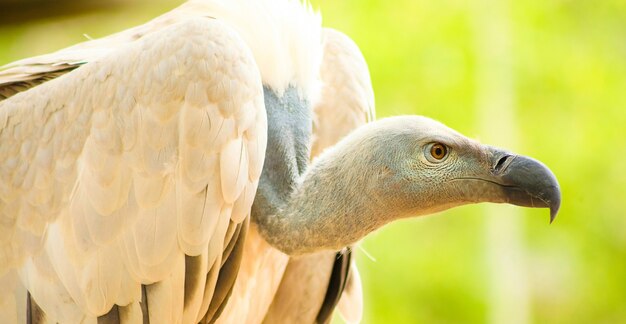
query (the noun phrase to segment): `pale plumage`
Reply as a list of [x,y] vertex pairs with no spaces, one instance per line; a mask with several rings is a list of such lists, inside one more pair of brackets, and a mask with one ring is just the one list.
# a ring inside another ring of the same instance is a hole
[[[235,269],[243,255],[241,271],[220,272],[239,236],[246,234],[247,222],[264,158],[266,123],[260,90],[261,80],[279,93],[291,83],[296,83],[303,96],[315,102],[316,124],[327,121],[333,130],[326,134],[316,129],[316,140],[327,147],[373,115],[373,95],[365,62],[355,45],[346,37],[333,30],[324,30],[324,47],[320,43],[319,17],[296,2],[256,3],[248,2],[192,1],[141,26],[49,54],[12,63],[0,73],[0,99],[33,88],[0,103],[4,163],[2,175],[8,186],[2,186],[3,237],[10,238],[2,246],[3,278],[12,278],[17,270],[33,299],[44,309],[48,320],[67,322],[89,321],[108,312],[116,303],[120,319],[148,317],[188,323],[201,320],[208,311],[209,319],[218,310],[209,308],[217,284],[240,277],[233,288],[232,302],[228,303],[219,322],[260,322],[265,316],[277,290],[289,257],[264,242],[253,226],[232,262]],[[320,297],[314,303],[321,305],[331,273],[334,252],[325,270],[315,272],[316,281],[301,279],[299,284],[313,284]],[[256,29],[259,23],[272,20],[267,29],[291,30],[290,37],[274,37]],[[318,76],[321,71],[322,91],[338,95],[318,100]],[[141,298],[165,307],[152,308],[142,315]],[[2,296],[12,305],[23,300]],[[29,120],[32,111],[37,111],[37,120]],[[357,66],[349,66],[349,59],[357,60]],[[60,304],[54,296],[64,296]],[[323,147],[316,145],[315,156]]]
[[[255,191],[263,159],[249,157],[264,151],[266,122],[259,73],[250,51],[234,31],[218,20],[196,18],[174,25],[113,52],[95,63],[86,65],[67,75],[41,85],[0,103],[0,114],[4,120],[1,140],[5,149],[3,173],[3,213],[17,221],[2,228],[14,237],[3,245],[3,273],[21,264],[20,275],[31,295],[52,319],[62,322],[76,322],[105,314],[114,304],[127,305],[141,301],[141,284],[161,283],[147,286],[146,293],[150,299],[171,298],[174,309],[153,308],[177,322],[182,318],[201,319],[209,306],[196,303],[182,312],[185,256],[201,259],[198,271],[205,274],[221,266],[224,249],[234,237],[226,238],[227,229],[247,220],[252,199],[245,197]],[[205,299],[211,300],[212,289],[205,284],[195,286],[204,291]],[[61,304],[50,293],[50,287],[67,301]],[[33,145],[23,154],[12,154],[12,150],[21,151]],[[146,57],[146,53],[160,53],[159,57]],[[132,77],[126,74],[131,69],[135,71]],[[247,120],[237,115],[251,116]]]

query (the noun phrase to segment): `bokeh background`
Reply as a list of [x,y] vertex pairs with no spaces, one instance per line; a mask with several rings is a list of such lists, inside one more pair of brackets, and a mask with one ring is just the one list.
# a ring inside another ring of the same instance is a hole
[[[435,118],[469,136],[543,160],[556,174],[562,186],[563,206],[555,224],[548,225],[548,210],[533,210],[504,206],[475,205],[458,208],[433,216],[397,222],[369,236],[357,252],[366,298],[365,323],[626,323],[626,1],[542,0],[317,0],[312,4],[322,12],[324,25],[344,31],[357,42],[369,63],[379,117],[401,114],[418,114]],[[78,1],[0,0],[0,65],[27,56],[45,53],[93,37],[99,37],[146,21],[180,3],[173,0],[92,0]]]

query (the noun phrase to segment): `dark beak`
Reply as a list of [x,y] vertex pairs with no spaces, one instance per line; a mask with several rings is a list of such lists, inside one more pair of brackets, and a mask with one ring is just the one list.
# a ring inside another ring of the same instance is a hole
[[498,152],[494,154],[495,160],[491,171],[495,181],[500,184],[508,203],[521,206],[530,207],[550,208],[550,222],[554,221],[560,207],[561,199],[560,187],[556,178],[552,171],[542,163],[531,158],[503,153]]

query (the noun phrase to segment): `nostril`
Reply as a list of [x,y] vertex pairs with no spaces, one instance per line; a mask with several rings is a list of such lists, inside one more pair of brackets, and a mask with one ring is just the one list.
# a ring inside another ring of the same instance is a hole
[[496,164],[493,169],[494,172],[499,173],[505,170],[513,156],[509,155],[505,155],[498,159],[498,160]]

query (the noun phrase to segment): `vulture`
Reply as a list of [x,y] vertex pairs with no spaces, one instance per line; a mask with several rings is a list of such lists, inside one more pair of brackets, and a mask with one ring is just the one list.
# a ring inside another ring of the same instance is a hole
[[554,174],[539,161],[474,141],[430,118],[415,116],[397,116],[374,121],[374,97],[367,66],[357,46],[344,33],[321,27],[320,15],[299,0],[192,0],[146,24],[54,52],[8,64],[0,74],[0,323],[327,323],[336,307],[349,322],[359,322],[363,306],[360,280],[350,248],[369,233],[394,220],[430,214],[464,204],[487,202],[549,208],[553,220],[560,206],[560,189]]

